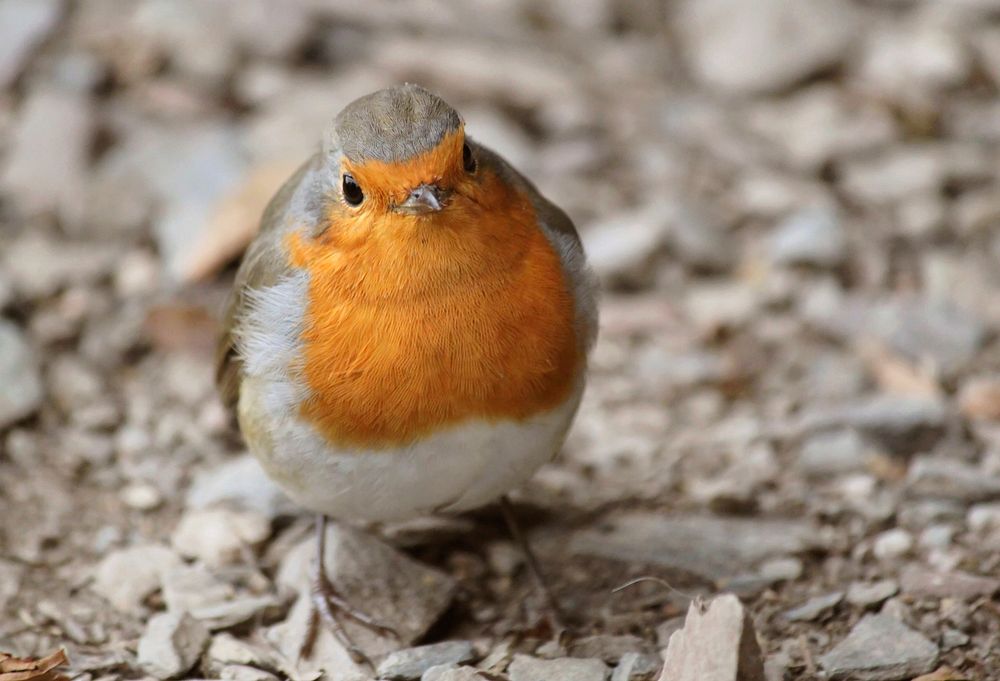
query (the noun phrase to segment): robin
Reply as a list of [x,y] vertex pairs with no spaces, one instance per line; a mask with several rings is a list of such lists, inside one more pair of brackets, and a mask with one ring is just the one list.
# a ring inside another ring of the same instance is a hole
[[225,402],[235,407],[246,444],[275,482],[296,502],[316,513],[318,556],[312,573],[313,633],[320,619],[353,650],[339,625],[339,614],[385,630],[345,601],[327,577],[322,564],[327,519],[380,521],[471,509],[499,499],[503,513],[541,586],[537,562],[514,520],[506,495],[558,452],[582,397],[588,355],[598,328],[594,284],[573,222],[499,155],[466,137],[462,117],[444,101],[421,87],[409,84],[381,90],[352,102],[337,115],[318,152],[289,179],[270,202],[236,276],[218,355],[217,380]]

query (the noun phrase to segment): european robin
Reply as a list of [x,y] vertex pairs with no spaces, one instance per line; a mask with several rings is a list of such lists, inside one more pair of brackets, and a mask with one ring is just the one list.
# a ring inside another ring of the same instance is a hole
[[347,605],[324,575],[322,543],[327,519],[379,521],[470,509],[498,499],[538,578],[537,565],[517,528],[505,496],[558,452],[582,397],[588,355],[598,328],[594,284],[573,222],[496,153],[466,137],[462,117],[446,102],[421,87],[409,84],[381,90],[352,102],[337,115],[319,150],[288,180],[271,201],[236,276],[219,351],[218,382],[224,399],[235,407],[245,442],[266,471],[293,500],[316,513],[319,555],[313,570],[313,629],[320,618],[337,632],[336,612],[379,626]]

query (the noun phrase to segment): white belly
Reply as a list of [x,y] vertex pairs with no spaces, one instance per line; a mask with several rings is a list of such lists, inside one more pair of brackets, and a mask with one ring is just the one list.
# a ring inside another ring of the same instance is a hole
[[559,449],[578,406],[583,388],[583,380],[562,405],[524,421],[469,421],[434,434],[403,447],[374,450],[333,448],[308,423],[287,414],[275,419],[273,390],[282,388],[266,380],[248,378],[242,383],[239,407],[241,421],[250,448],[268,473],[296,502],[309,509],[338,519],[389,520],[442,511],[461,511],[486,504],[527,480],[542,465],[553,458]]

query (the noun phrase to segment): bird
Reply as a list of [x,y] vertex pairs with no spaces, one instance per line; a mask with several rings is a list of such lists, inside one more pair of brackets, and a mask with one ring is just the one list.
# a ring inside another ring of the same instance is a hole
[[315,514],[317,553],[311,573],[311,640],[319,622],[332,629],[356,659],[364,659],[342,631],[341,615],[385,633],[394,633],[345,600],[323,570],[323,544],[328,522],[387,521],[441,513],[456,513],[497,502],[551,610],[559,612],[535,556],[517,524],[507,495],[558,453],[579,406],[598,326],[597,285],[573,221],[500,155],[467,136],[462,116],[440,97],[417,85],[408,83],[379,90],[349,103],[335,116],[317,149],[273,196],[236,273],[218,347],[215,376],[221,397],[234,411],[247,448],[289,498]]

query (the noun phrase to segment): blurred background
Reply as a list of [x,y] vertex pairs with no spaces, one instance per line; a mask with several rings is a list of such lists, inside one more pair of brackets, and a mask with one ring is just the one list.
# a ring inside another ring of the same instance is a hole
[[[174,605],[153,562],[199,569],[229,603],[258,598],[234,631],[246,639],[283,624],[288,610],[273,576],[283,553],[304,531],[301,517],[256,475],[213,388],[211,364],[218,320],[237,259],[270,195],[312,150],[335,113],[353,98],[389,84],[414,81],[439,93],[464,115],[470,135],[498,150],[575,219],[605,290],[591,385],[564,454],[520,493],[542,545],[560,551],[560,588],[594,635],[630,635],[636,652],[663,646],[688,601],[652,582],[611,597],[610,589],[637,575],[662,575],[692,594],[736,590],[755,618],[771,679],[814,678],[818,671],[862,674],[866,659],[835,654],[852,628],[869,651],[901,638],[883,619],[859,634],[857,621],[878,611],[915,634],[901,679],[948,664],[975,679],[1000,672],[996,591],[1000,590],[1000,7],[998,0],[468,0],[76,0],[0,0],[0,650],[36,655],[67,644],[80,674],[136,676],[135,644],[151,614]],[[510,631],[512,595],[529,585],[511,564],[511,546],[499,530],[483,545],[457,520],[391,535],[463,586],[427,640],[475,636],[483,656]],[[207,656],[193,674],[220,673]]]

